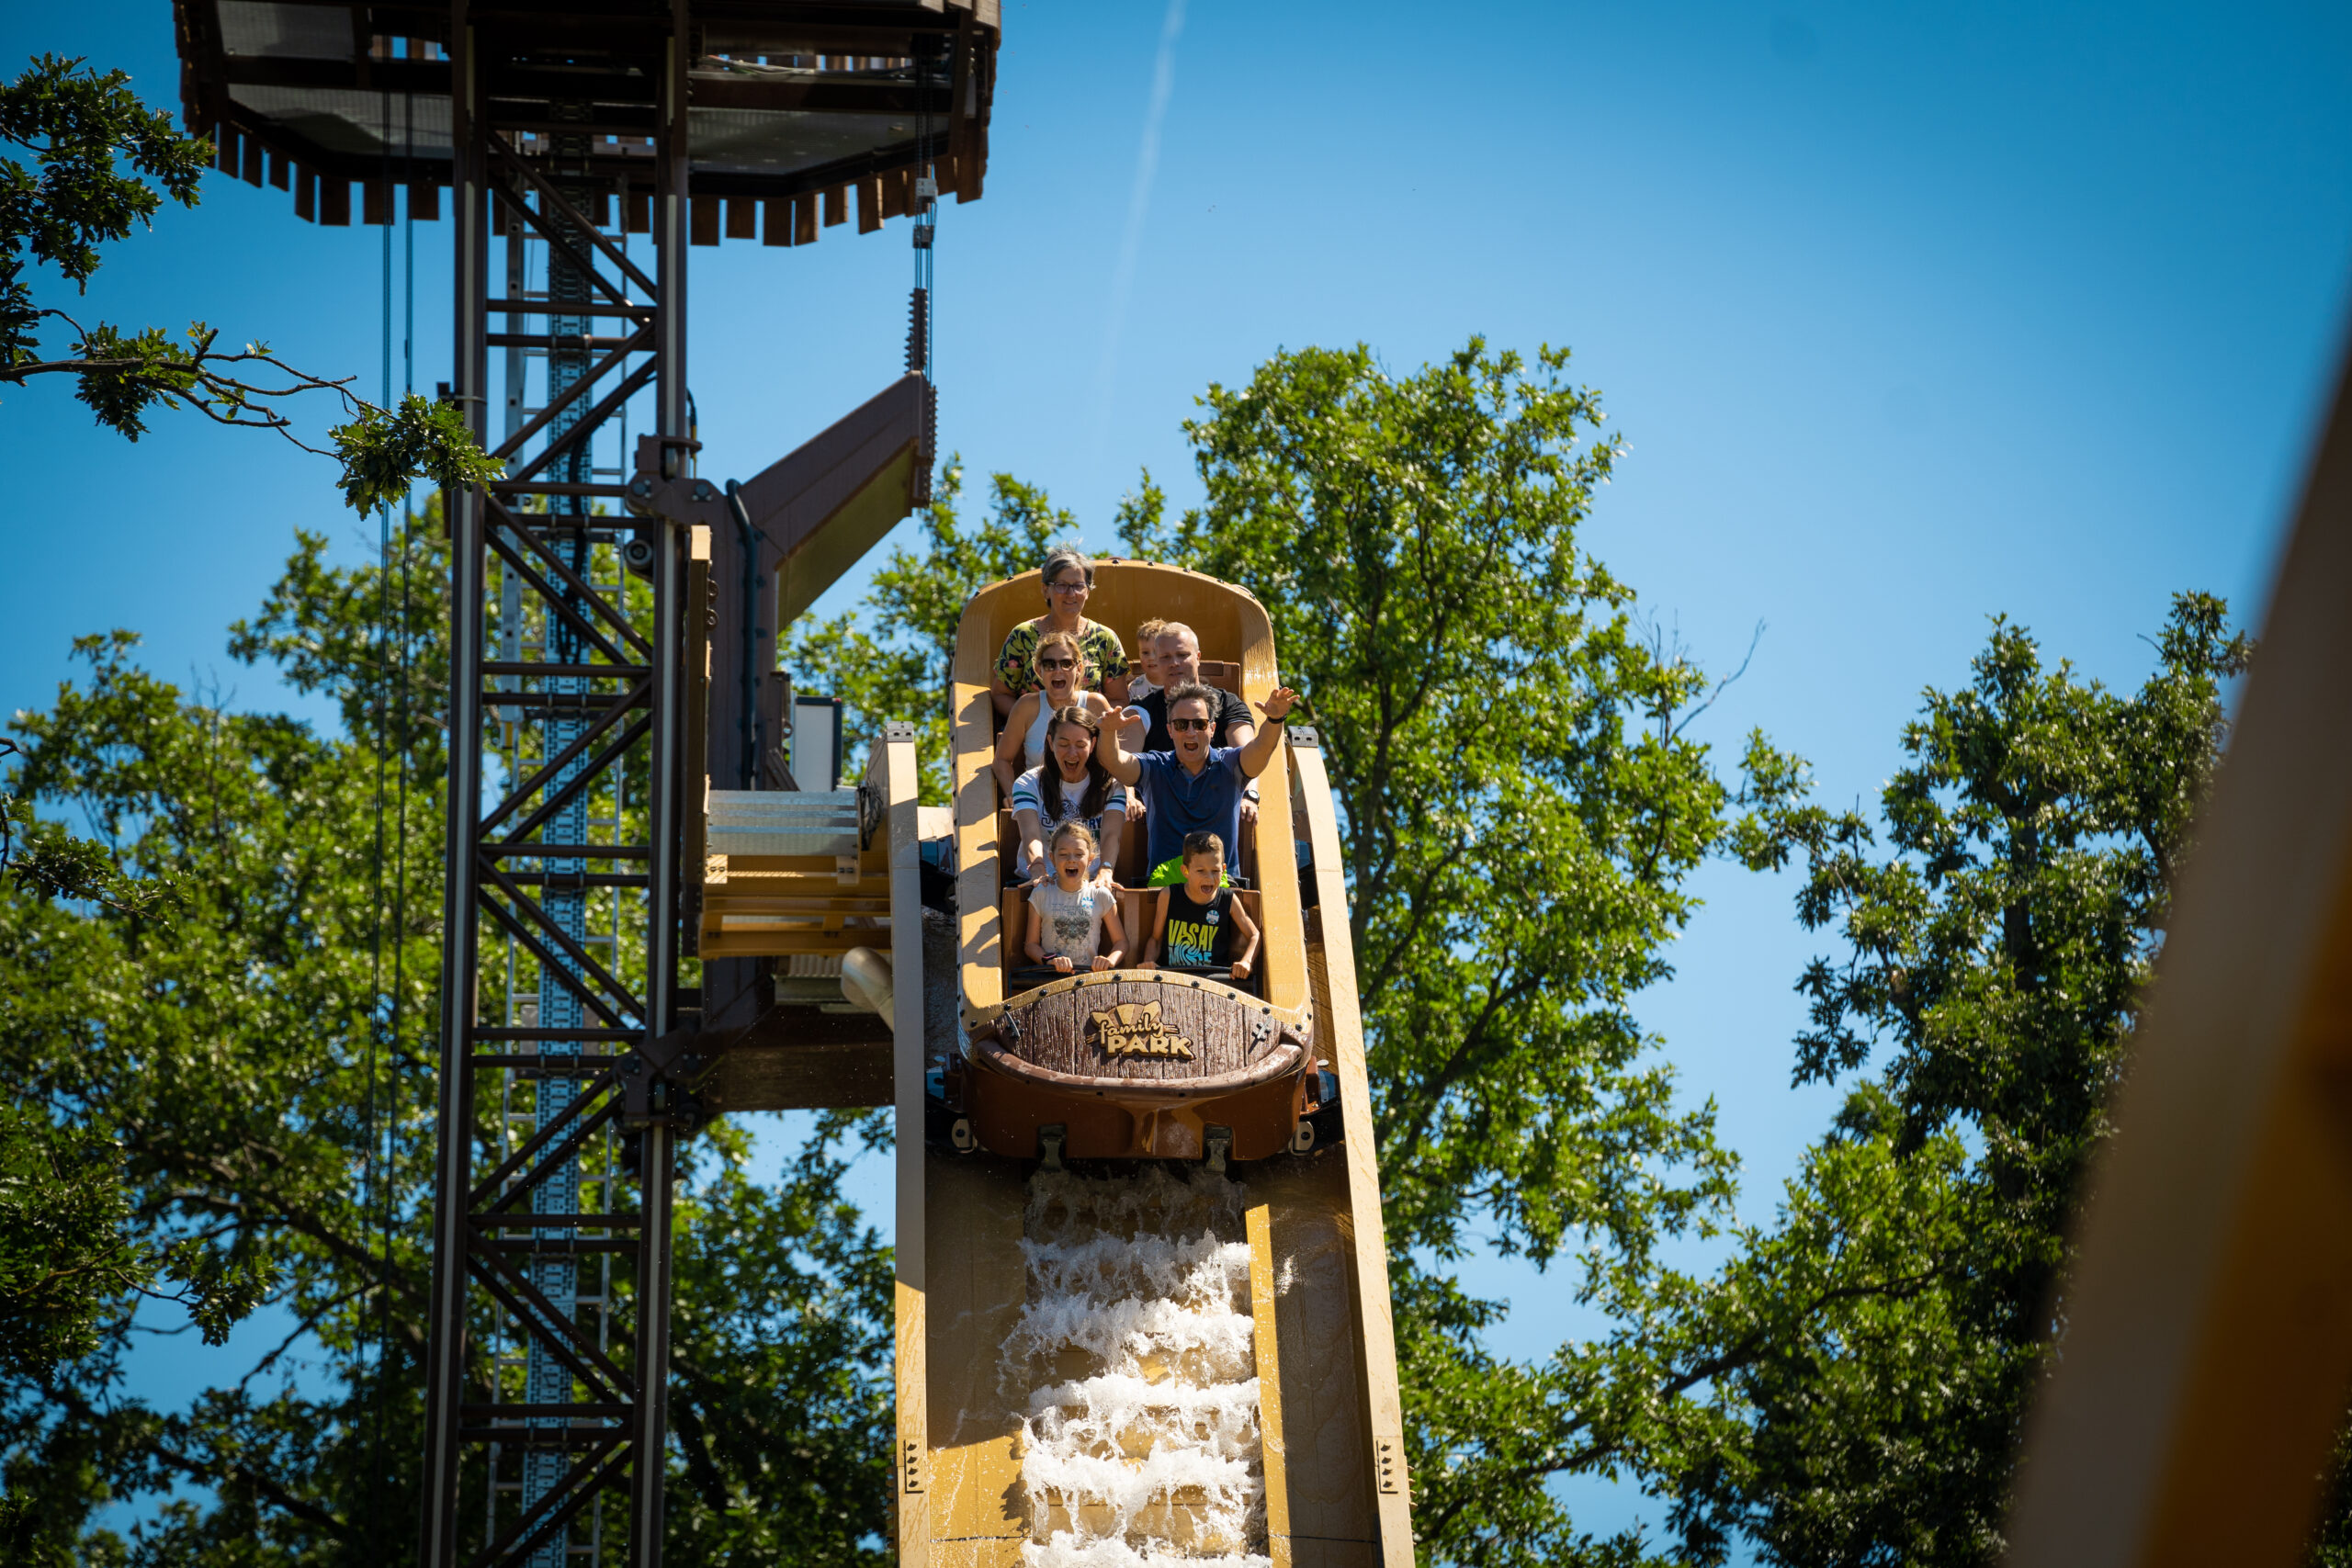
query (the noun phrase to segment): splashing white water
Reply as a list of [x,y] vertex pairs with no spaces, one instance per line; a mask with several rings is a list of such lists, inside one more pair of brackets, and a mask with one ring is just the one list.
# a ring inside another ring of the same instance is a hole
[[1041,1171],[1031,1181],[1023,1245],[1028,1269],[1027,1303],[1007,1348],[1006,1374],[1028,1386],[1021,1475],[1029,1532],[1023,1560],[1033,1568],[1267,1567],[1264,1495],[1250,1292],[1250,1258],[1239,1185],[1200,1169],[1182,1179],[1158,1166],[1112,1180]]

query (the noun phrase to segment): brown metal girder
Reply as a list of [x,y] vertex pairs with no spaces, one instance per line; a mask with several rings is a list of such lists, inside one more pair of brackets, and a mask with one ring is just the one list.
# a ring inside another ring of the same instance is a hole
[[[653,334],[653,325],[650,321],[642,325],[618,347],[612,350],[590,370],[492,453],[492,457],[510,457],[560,412],[593,389],[597,382],[632,353],[651,351],[648,344]],[[520,474],[503,476],[504,482],[514,485],[536,469]],[[578,428],[593,428],[593,421],[583,420]]]
[[[646,321],[653,320],[657,307],[650,303],[617,305],[607,302],[582,301],[564,303],[560,313],[569,316],[623,316]],[[484,307],[486,312],[493,314],[550,314],[550,302],[544,299],[511,299],[501,298],[488,300]]]
[[460,1426],[456,1428],[458,1443],[492,1443],[518,1448],[560,1449],[583,1449],[598,1445],[604,1433],[616,1428],[536,1428],[508,1425]]
[[[523,200],[520,194],[493,177],[484,184],[494,203],[503,203],[546,243],[607,296],[612,302],[625,304],[634,302],[549,223],[545,214]],[[582,220],[582,226],[594,238],[603,239],[597,230]]]
[[[517,514],[494,494],[486,494],[486,501],[495,522],[503,525],[537,556],[567,587],[582,595],[595,607],[602,617],[644,657],[650,658],[651,645],[618,610],[615,608],[594,586],[583,579],[540,537],[537,529],[524,526]],[[616,663],[629,662],[616,656]]]
[[[592,1388],[604,1404],[638,1398],[637,1382],[623,1373],[559,1311],[534,1284],[497,1256],[472,1250],[472,1227],[469,1225],[469,1244],[465,1259],[468,1271],[495,1297],[514,1320]],[[541,1331],[541,1320],[567,1332],[549,1334]]]
[[[620,1469],[633,1461],[627,1427],[615,1427],[608,1438],[600,1432],[597,1447],[548,1491],[507,1533],[475,1558],[469,1568],[489,1568],[492,1564],[526,1556],[553,1532],[567,1526],[574,1516],[610,1484]],[[550,1516],[523,1534],[534,1513],[551,1508]],[[598,1466],[593,1477],[585,1472]]]
[[[634,302],[550,224],[547,214],[523,199],[520,193],[492,177],[485,186],[495,201],[503,203],[533,229],[540,238],[618,305]],[[609,240],[567,202],[559,209],[590,236],[592,243],[610,259]],[[504,160],[509,168],[526,176],[526,184],[535,184],[524,161],[509,153]],[[640,271],[632,265],[623,270],[650,297],[657,292],[644,281]]]
[[[764,536],[760,545],[760,570],[770,575],[783,570],[910,446],[921,447],[924,383],[919,375],[902,377],[741,485],[746,511]],[[796,590],[823,587],[813,574],[820,565],[812,559],[794,570]]]
[[558,1118],[535,1130],[533,1135],[503,1160],[498,1168],[469,1189],[467,1201],[469,1210],[477,1210],[498,1194],[498,1188],[514,1175],[531,1168],[539,1152],[581,1122],[591,1122],[591,1131],[608,1118],[613,1100],[608,1097],[594,1111],[588,1110],[593,1085]]
[[478,1244],[478,1250],[504,1256],[577,1258],[608,1255],[633,1255],[641,1248],[635,1238],[616,1237],[591,1238],[558,1238],[530,1237],[490,1239]]
[[[527,678],[568,677],[600,680],[650,681],[652,672],[649,667],[635,665],[605,665],[552,661],[506,660],[486,660],[479,667],[481,673],[487,675],[516,675]],[[532,694],[514,694],[520,700],[527,700]],[[620,524],[620,519],[594,520]]]
[[708,479],[696,478],[653,479],[644,473],[644,446],[653,437],[639,437],[639,478],[648,487],[640,491],[633,482],[628,499],[632,513],[660,517],[682,525],[700,525],[717,529],[733,527],[732,514],[725,501]]
[[[478,844],[479,852],[497,858],[519,855],[550,859],[610,860],[650,860],[650,848],[644,845],[624,845],[571,844],[542,842],[522,843],[505,840]],[[536,1038],[548,1037],[535,1027],[511,1036],[514,1038]],[[475,1037],[494,1039],[501,1036],[484,1030]]]
[[[650,358],[628,375],[609,394],[598,401],[562,440],[551,444],[518,471],[506,477],[505,484],[517,488],[599,426],[660,371],[659,358]],[[581,386],[593,384],[583,379]]]
[[[481,899],[477,907],[491,913],[496,922],[525,945],[546,969],[561,974],[561,964],[558,954],[541,942],[529,927],[495,900]],[[614,1027],[625,1027],[621,1017],[594,994],[575,987],[581,1001]]]
[[605,636],[605,632],[584,615],[544,577],[527,564],[504,536],[507,529],[488,530],[488,542],[492,552],[499,557],[537,593],[545,604],[615,663],[629,663],[629,658]]
[[[502,162],[524,178],[558,214],[586,234],[591,243],[645,295],[658,297],[659,288],[632,260],[549,182],[519,155],[498,131],[489,130],[485,138],[494,162]],[[536,214],[543,232],[548,232],[544,212]]]
[[[650,677],[639,679],[621,699],[597,715],[596,718],[558,753],[548,760],[476,824],[476,838],[486,840],[510,817],[625,714],[634,712],[650,692]],[[571,791],[601,769],[590,768],[570,783],[557,800],[568,799]],[[511,842],[528,829],[524,827],[505,835]]]
[[[622,1110],[619,1096],[607,1094],[594,1112],[569,1123],[570,1129],[563,1138],[544,1148],[529,1165],[514,1175],[506,1190],[484,1209],[478,1196],[469,1202],[469,1224],[495,1223],[509,1216],[509,1207],[543,1182],[553,1167],[575,1156],[583,1143],[605,1127]],[[582,1089],[582,1100],[598,1092],[605,1086],[592,1084]],[[560,1127],[567,1125],[567,1120],[553,1124]]]
[[[646,1013],[645,1004],[553,920],[538,901],[526,892],[490,857],[477,856],[479,869],[499,890],[506,894],[513,908],[519,910],[558,943],[562,954],[579,966],[582,974],[611,995],[625,1012],[642,1018]],[[485,907],[495,907],[491,900],[483,900]]]
[[[571,795],[619,759],[623,752],[650,731],[651,721],[650,710],[633,721],[626,732],[584,765],[581,773],[553,793],[495,844],[508,852],[534,853],[547,859],[546,851],[531,844],[527,836],[543,825]],[[477,841],[477,852],[489,853],[492,846],[489,841]]]
[[[589,352],[611,349],[628,341],[626,336],[605,336],[590,333],[556,334],[492,332],[484,335],[485,346],[494,349],[517,348]],[[569,303],[545,313],[571,315]]]

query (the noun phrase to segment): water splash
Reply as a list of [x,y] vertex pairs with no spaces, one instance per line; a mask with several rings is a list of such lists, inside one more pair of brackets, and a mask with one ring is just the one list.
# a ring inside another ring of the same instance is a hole
[[1033,1568],[1137,1568],[1137,1564],[1267,1568],[1264,1488],[1242,1188],[1223,1177],[1153,1167],[1111,1180],[1041,1171],[1031,1181],[1023,1243],[1028,1271],[1027,1303],[1007,1346],[1006,1376],[1027,1387],[1021,1476],[1029,1535],[1023,1560]]

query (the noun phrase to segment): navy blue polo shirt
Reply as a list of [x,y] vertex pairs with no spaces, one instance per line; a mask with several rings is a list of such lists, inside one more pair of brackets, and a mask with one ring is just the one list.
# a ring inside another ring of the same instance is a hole
[[1184,838],[1193,831],[1215,831],[1225,844],[1227,869],[1238,873],[1239,804],[1248,781],[1239,765],[1240,747],[1211,748],[1200,774],[1187,773],[1172,750],[1138,753],[1142,786],[1148,800],[1147,861],[1153,868],[1182,855]]

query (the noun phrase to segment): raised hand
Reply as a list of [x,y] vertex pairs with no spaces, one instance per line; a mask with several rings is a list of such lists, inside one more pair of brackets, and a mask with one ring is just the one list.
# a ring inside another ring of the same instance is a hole
[[1279,686],[1270,693],[1267,700],[1261,706],[1270,719],[1284,718],[1297,701],[1298,694],[1289,686]]

